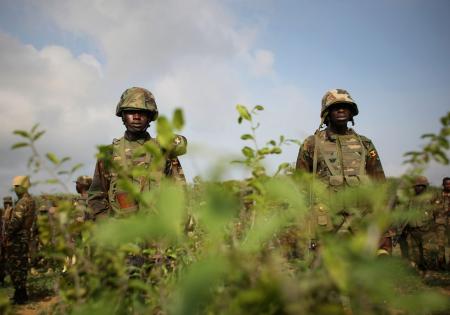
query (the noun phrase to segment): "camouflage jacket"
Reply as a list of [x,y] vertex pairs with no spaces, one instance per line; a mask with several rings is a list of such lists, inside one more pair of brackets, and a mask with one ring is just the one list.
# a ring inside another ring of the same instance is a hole
[[91,215],[87,202],[88,198],[87,194],[85,195],[80,195],[74,198],[73,198],[72,202],[73,206],[73,212],[71,215],[72,220],[78,222],[83,222],[88,219],[89,219]]
[[[370,179],[385,181],[385,176],[378,153],[371,140],[366,137],[357,134],[354,130],[350,129],[345,137],[349,142],[348,146],[344,142],[339,140],[342,136],[332,133],[328,128],[320,131],[315,135],[309,136],[304,142],[300,148],[296,164],[296,169],[305,171],[311,173],[313,172],[314,156],[315,151],[317,151],[317,168],[316,173],[319,179],[323,180],[327,185],[331,177],[337,173],[342,177],[347,177],[346,171],[350,170],[349,166],[346,170],[341,165],[357,163],[355,171],[348,173],[355,176],[362,175],[367,175]],[[315,150],[315,145],[316,139],[319,139],[321,146]],[[357,148],[354,150],[345,150],[344,145],[347,148]],[[325,159],[326,154],[334,158]]]
[[15,206],[12,210],[9,218],[6,218],[5,227],[5,236],[8,241],[13,240],[18,238],[26,240],[30,239],[31,230],[36,218],[35,202],[29,193],[25,193],[18,201]]
[[436,197],[434,201],[434,213],[435,223],[437,224],[441,224],[445,225],[450,224],[450,193],[446,193],[445,191],[442,191],[439,196]]
[[[88,192],[88,205],[92,212],[93,219],[99,216],[112,215],[117,210],[119,201],[118,200],[119,195],[116,189],[117,188],[114,182],[117,178],[115,171],[109,166],[105,159],[98,159],[95,170],[92,183]],[[135,151],[139,149],[149,141],[157,142],[147,132],[144,138],[136,140],[130,140],[125,133],[124,137],[114,140],[112,145],[108,147],[108,154],[112,159],[113,162],[121,164],[123,163],[128,164],[148,167],[151,163],[151,158],[148,153],[139,157],[134,156]],[[170,177],[180,182],[185,182],[184,174],[179,160],[176,158],[167,158],[165,164],[165,168],[161,170],[162,176]],[[141,191],[149,190],[150,182],[142,183],[138,178],[134,178],[134,182],[139,186]],[[123,146],[123,154],[116,153]]]

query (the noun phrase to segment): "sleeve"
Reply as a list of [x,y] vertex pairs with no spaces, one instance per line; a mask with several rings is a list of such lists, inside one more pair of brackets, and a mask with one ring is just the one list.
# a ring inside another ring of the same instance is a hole
[[6,230],[6,234],[9,238],[10,237],[15,234],[21,229],[23,228],[26,217],[27,211],[27,204],[24,199],[21,199],[16,205],[12,212],[11,217],[7,225]]
[[385,181],[385,175],[381,162],[379,155],[372,141],[366,138],[365,140],[364,138],[364,142],[366,149],[366,171],[370,178],[377,181]]
[[98,160],[96,164],[95,170],[92,183],[88,191],[88,206],[92,211],[93,217],[99,214],[106,213],[110,210],[108,196],[109,184],[108,179],[109,177],[106,173],[104,164],[102,160]]
[[313,166],[314,136],[309,136],[300,147],[296,163],[296,170],[304,171],[307,172],[311,173],[313,170]]

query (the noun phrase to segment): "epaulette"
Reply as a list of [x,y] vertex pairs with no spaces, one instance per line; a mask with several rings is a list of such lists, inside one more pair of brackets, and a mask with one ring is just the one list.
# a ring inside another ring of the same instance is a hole
[[122,138],[114,138],[112,142],[113,146],[114,145],[120,144],[118,143],[120,142]]

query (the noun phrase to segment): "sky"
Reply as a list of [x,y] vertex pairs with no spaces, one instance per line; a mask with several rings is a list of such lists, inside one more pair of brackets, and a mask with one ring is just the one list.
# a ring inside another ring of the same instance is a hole
[[[124,127],[120,118],[115,116],[115,107],[123,91],[132,86],[145,87],[154,94],[161,114],[170,117],[175,108],[182,108],[187,121],[182,133],[189,141],[188,153],[180,159],[189,182],[197,175],[207,178],[220,166],[223,178],[244,178],[246,171],[228,162],[240,157],[240,150],[245,144],[239,136],[249,131],[249,125],[237,125],[236,103],[248,106],[263,105],[266,109],[256,116],[261,125],[257,132],[258,141],[262,144],[281,135],[302,141],[318,127],[321,98],[328,89],[346,88],[358,105],[360,113],[355,119],[355,130],[373,140],[387,176],[399,176],[406,170],[403,153],[419,149],[424,144],[421,134],[439,131],[439,118],[450,110],[450,1],[444,0],[314,0],[279,1],[265,0],[168,0],[164,1],[136,0],[41,0],[0,0],[0,195],[8,195],[12,176],[31,173],[26,164],[31,152],[27,149],[11,150],[11,145],[22,140],[11,132],[17,129],[29,130],[36,122],[47,132],[37,143],[38,152],[72,157],[68,165],[83,163],[83,167],[67,180],[70,190],[75,191],[71,182],[77,175],[93,175],[97,145],[109,143],[123,135]],[[267,158],[267,168],[272,171],[281,162],[296,162],[298,145],[285,146],[281,155]],[[450,175],[450,167],[431,165],[426,172],[433,184],[439,185],[442,177]],[[33,192],[58,191],[56,187],[40,185]],[[32,181],[46,176],[32,173]],[[154,125],[149,132],[155,136]]]

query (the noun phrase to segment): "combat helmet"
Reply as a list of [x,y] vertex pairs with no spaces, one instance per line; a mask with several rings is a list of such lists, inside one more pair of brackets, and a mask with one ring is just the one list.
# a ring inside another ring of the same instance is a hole
[[84,176],[79,176],[75,182],[81,184],[81,185],[89,187],[92,183],[92,177],[88,176],[86,176],[82,175]]
[[146,89],[138,87],[133,87],[124,91],[116,108],[116,116],[122,117],[122,111],[127,109],[136,110],[142,110],[151,112],[153,114],[151,118],[152,121],[156,120],[158,116],[158,111],[155,99],[152,93]]
[[355,116],[359,113],[357,105],[352,98],[349,93],[349,92],[343,89],[333,89],[326,92],[322,99],[321,106],[321,118],[324,118],[328,112],[330,107],[335,104],[341,104],[343,103],[348,104],[353,116]]
[[31,184],[30,185],[30,180],[28,176],[16,176],[13,178],[12,185],[13,186],[19,186],[27,189],[29,188]]
[[423,176],[417,176],[414,181],[414,186],[427,186],[429,185],[429,181],[428,181],[427,177]]

